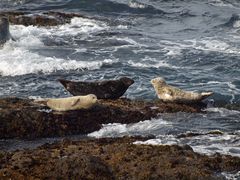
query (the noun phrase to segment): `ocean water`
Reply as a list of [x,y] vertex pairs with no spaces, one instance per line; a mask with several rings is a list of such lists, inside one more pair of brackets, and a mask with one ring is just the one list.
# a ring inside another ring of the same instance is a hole
[[[156,138],[143,142],[135,143],[156,144],[190,144],[196,152],[209,154],[218,153],[240,156],[240,109],[230,110],[220,107],[214,107],[220,104],[240,105],[240,1],[234,0],[100,0],[0,0],[0,11],[7,10],[27,11],[33,13],[39,13],[48,11],[74,12],[84,15],[84,18],[73,18],[69,24],[60,25],[56,27],[43,27],[16,25],[10,25],[10,31],[16,41],[8,41],[0,50],[0,97],[12,96],[25,97],[64,97],[69,95],[56,79],[62,78],[73,80],[89,80],[116,79],[122,76],[129,76],[136,81],[125,94],[126,98],[152,100],[157,98],[153,88],[150,83],[151,79],[158,76],[164,77],[169,84],[188,90],[202,91],[206,90],[216,92],[209,101],[214,102],[215,106],[211,106],[201,114],[187,113],[161,114],[158,119],[149,119],[145,121],[130,125],[120,124],[105,124],[101,130],[89,134],[90,137],[117,137],[127,135],[145,135],[154,134]],[[179,135],[190,133],[199,133],[200,135],[180,138]]]

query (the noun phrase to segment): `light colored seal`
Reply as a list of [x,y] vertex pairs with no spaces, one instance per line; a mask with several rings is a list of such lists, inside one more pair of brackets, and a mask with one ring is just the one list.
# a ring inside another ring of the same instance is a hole
[[65,111],[74,110],[83,109],[87,109],[91,108],[95,103],[96,105],[97,99],[96,95],[92,94],[88,94],[90,95],[82,96],[77,96],[64,98],[48,99],[47,100],[46,105],[53,110],[58,111]]
[[151,80],[151,82],[157,94],[158,98],[164,101],[165,102],[173,102],[190,103],[199,102],[213,94],[213,92],[206,92],[196,93],[198,92],[185,91],[175,87],[168,85],[163,78],[159,77],[156,78]]
[[0,45],[2,45],[7,41],[11,39],[11,35],[9,31],[9,22],[7,17],[1,17],[0,20]]

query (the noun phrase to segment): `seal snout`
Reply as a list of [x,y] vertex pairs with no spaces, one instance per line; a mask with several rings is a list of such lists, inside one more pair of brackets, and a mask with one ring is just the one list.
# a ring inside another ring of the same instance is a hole
[[165,80],[161,77],[156,77],[158,78],[155,78],[150,81],[152,85],[157,84],[165,84]]
[[97,96],[93,94],[89,94],[88,96],[89,96],[93,103],[96,103],[98,101]]
[[120,80],[125,84],[129,86],[133,84],[134,82],[134,80],[130,78],[126,77],[122,77]]

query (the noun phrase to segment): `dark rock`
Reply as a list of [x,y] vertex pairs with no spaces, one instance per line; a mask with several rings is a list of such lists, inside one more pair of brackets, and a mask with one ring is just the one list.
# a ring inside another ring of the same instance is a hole
[[68,140],[50,145],[45,145],[33,150],[24,150],[6,153],[0,156],[1,167],[0,168],[0,179],[6,178],[7,179],[225,179],[221,176],[215,176],[223,172],[236,172],[240,170],[240,158],[217,154],[213,156],[209,156],[197,154],[189,147],[182,147],[175,145],[160,145],[156,146],[146,145],[134,145],[133,142],[137,140],[145,140],[142,138],[129,138],[125,137],[113,139],[113,138],[89,140],[73,141]]
[[120,123],[125,124],[134,123],[145,120],[148,120],[154,117],[157,117],[159,113],[169,113],[182,111],[183,112],[201,112],[202,106],[166,103],[160,101],[152,102],[125,99],[109,100],[100,100],[99,105],[91,109],[62,112],[51,111],[48,107],[38,104],[31,100],[27,99],[22,99],[11,97],[13,98],[6,98],[0,99],[0,138],[29,138],[48,137],[81,134],[86,134],[98,130],[102,127],[102,124],[113,123]]
[[193,137],[197,136],[210,135],[223,135],[224,133],[218,130],[212,130],[214,131],[210,131],[206,133],[201,133],[189,132],[178,135],[177,138],[182,138]]
[[70,81],[62,79],[59,80],[62,85],[73,95],[75,96],[82,95],[94,94],[96,95],[98,99],[117,99],[121,97],[134,82],[135,81],[131,79],[126,77],[123,77],[118,80],[109,80],[90,82],[80,82]]
[[7,17],[0,17],[0,46],[4,44],[6,41],[10,40],[11,36],[9,30],[9,22]]
[[29,25],[40,26],[55,26],[67,23],[70,23],[72,18],[75,17],[84,17],[79,14],[73,13],[50,12],[47,12],[35,14],[31,14],[28,12],[16,12],[12,11],[10,12],[0,12],[0,17],[4,16],[8,17],[11,24],[15,24],[29,26]]

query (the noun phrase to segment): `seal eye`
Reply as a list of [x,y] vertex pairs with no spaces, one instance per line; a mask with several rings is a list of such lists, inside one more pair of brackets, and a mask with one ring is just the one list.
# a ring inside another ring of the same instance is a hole
[[152,78],[151,83],[155,83],[155,79],[153,79]]

